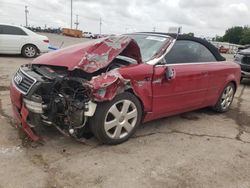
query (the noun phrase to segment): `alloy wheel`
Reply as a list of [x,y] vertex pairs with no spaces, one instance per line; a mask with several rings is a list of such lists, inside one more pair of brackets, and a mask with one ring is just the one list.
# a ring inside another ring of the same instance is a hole
[[36,51],[35,47],[31,46],[27,46],[24,51],[26,56],[29,57],[34,57],[36,55]]
[[231,104],[233,100],[234,96],[234,89],[232,85],[228,85],[225,89],[221,98],[221,106],[223,109],[224,110],[228,108],[229,108],[229,107]]
[[125,137],[132,131],[136,124],[138,116],[138,111],[135,104],[132,101],[128,100],[120,100],[111,106],[106,115],[104,124],[104,128],[106,133],[110,138],[115,139],[120,139]]

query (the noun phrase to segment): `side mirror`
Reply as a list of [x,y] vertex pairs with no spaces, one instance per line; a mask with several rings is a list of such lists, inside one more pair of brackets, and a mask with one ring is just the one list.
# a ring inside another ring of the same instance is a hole
[[167,80],[171,80],[174,79],[175,75],[175,70],[172,68],[171,67],[167,67],[166,70],[165,75]]

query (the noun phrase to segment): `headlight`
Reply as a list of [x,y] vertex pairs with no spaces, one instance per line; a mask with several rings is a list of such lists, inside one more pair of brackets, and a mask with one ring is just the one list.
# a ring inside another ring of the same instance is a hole
[[23,101],[25,105],[28,110],[34,113],[41,114],[43,113],[43,108],[44,110],[47,106],[48,105],[44,105],[41,103],[32,101],[27,99],[23,99]]

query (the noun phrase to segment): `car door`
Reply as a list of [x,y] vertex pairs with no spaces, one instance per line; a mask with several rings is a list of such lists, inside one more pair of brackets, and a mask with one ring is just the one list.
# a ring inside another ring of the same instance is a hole
[[[153,93],[153,112],[156,116],[161,117],[174,114],[183,112],[198,108],[203,107],[205,101],[208,88],[210,74],[209,69],[209,63],[215,61],[215,57],[213,55],[206,47],[199,43],[194,41],[188,40],[177,40],[175,44],[168,54],[166,55],[164,60],[159,64],[155,66],[155,69],[152,83]],[[171,77],[167,76],[171,73]]]
[[27,35],[21,28],[13,26],[5,25],[0,25],[0,53],[6,53],[10,54],[21,53],[21,49],[24,44],[27,37]]

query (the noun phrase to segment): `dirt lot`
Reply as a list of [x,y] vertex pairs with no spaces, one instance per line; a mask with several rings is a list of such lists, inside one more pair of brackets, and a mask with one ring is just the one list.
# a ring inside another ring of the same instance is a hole
[[[142,125],[138,130],[135,136],[126,143],[116,146],[110,146],[100,145],[95,138],[91,138],[84,144],[63,136],[51,128],[42,131],[46,143],[42,144],[29,142],[15,127],[11,114],[8,85],[11,77],[19,65],[31,62],[31,60],[16,56],[0,56],[0,121],[1,125],[0,134],[0,187],[23,187],[27,188],[54,187],[137,187],[171,187],[207,187],[246,188],[250,187],[250,81],[244,81],[238,90],[231,111],[225,114],[217,114],[208,109],[204,109],[155,121]],[[63,40],[65,46],[85,40],[83,39],[76,39],[53,35],[48,35],[52,44],[59,46]]]

